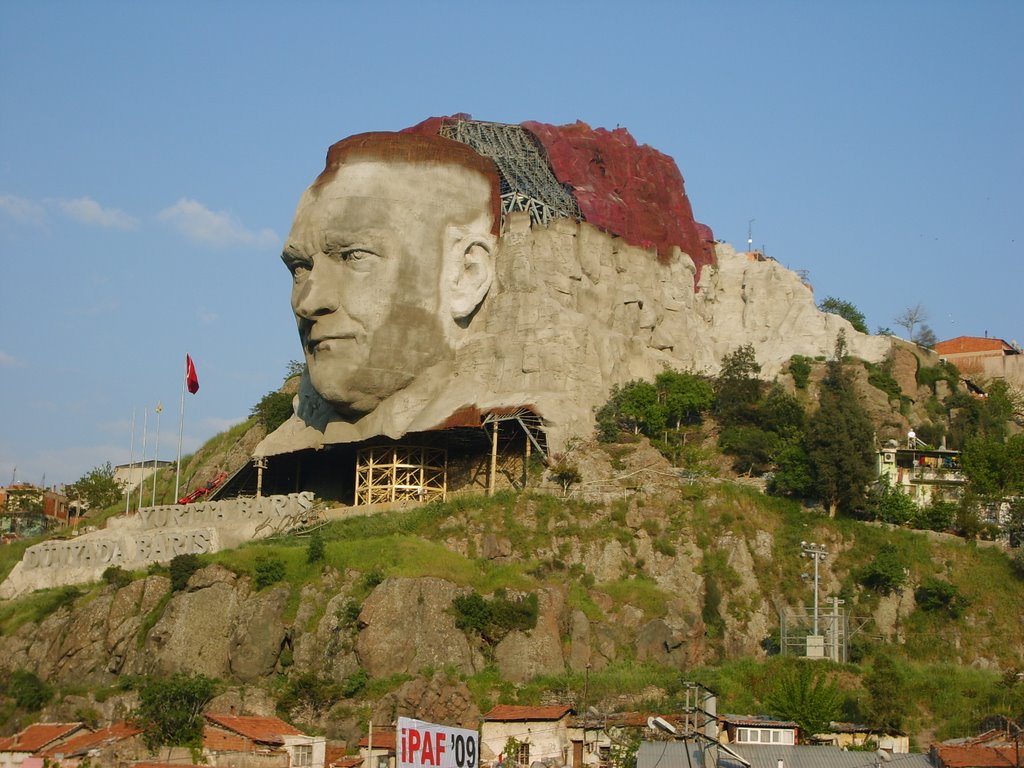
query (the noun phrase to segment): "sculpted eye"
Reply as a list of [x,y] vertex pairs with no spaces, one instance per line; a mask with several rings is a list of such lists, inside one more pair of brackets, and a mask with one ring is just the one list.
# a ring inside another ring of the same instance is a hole
[[380,257],[374,252],[359,248],[349,248],[340,252],[340,259],[353,269],[360,271],[370,270]]

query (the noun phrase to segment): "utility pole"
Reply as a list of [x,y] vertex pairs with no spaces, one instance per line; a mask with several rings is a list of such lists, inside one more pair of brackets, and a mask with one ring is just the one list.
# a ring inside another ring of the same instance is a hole
[[819,633],[819,563],[825,560],[827,553],[825,546],[811,542],[801,541],[802,556],[811,558],[814,564],[814,591],[813,614],[813,633],[816,637]]
[[753,218],[748,221],[748,240],[747,238],[748,246],[748,252],[753,252],[752,239],[752,223],[757,220]]

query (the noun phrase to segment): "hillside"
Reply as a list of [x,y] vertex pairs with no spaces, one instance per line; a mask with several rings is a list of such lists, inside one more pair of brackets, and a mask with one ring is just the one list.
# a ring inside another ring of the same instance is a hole
[[[56,691],[43,716],[63,719],[119,717],[132,708],[139,677],[187,672],[218,678],[224,691],[215,706],[266,715],[275,712],[353,744],[368,716],[387,723],[400,713],[449,722],[471,722],[494,703],[559,701],[611,711],[652,706],[669,709],[683,679],[700,681],[720,693],[721,712],[767,712],[769,694],[788,660],[780,656],[780,611],[808,609],[813,599],[800,542],[815,541],[829,551],[821,565],[821,596],[843,599],[852,631],[847,664],[821,663],[842,688],[845,720],[869,720],[877,704],[865,681],[881,659],[896,660],[906,698],[901,719],[918,744],[973,732],[986,714],[1024,712],[1024,628],[1024,579],[999,544],[825,515],[822,509],[762,494],[763,480],[735,475],[714,447],[718,429],[711,420],[690,435],[699,445],[696,464],[682,475],[643,437],[624,437],[617,443],[576,440],[566,458],[580,473],[567,495],[542,467],[535,467],[529,492],[459,497],[443,503],[329,522],[317,530],[198,558],[192,573],[160,567],[133,574],[110,572],[104,583],[46,591],[0,605],[0,666],[29,671]],[[889,375],[915,392],[909,403],[868,383],[869,369],[856,368],[859,390],[882,436],[916,426],[933,389],[916,380],[917,367],[906,358]],[[237,464],[265,430],[252,421],[210,441],[187,465],[194,486]],[[8,697],[1,712],[7,733],[32,716]],[[791,390],[813,402],[818,392],[788,382]],[[921,587],[949,585],[945,602]],[[819,363],[809,372],[812,383],[823,376]]]

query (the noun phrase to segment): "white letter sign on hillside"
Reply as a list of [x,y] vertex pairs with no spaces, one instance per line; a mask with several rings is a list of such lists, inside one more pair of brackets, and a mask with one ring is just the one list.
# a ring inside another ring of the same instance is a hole
[[479,736],[477,731],[439,725],[403,717],[398,717],[398,743],[397,768],[477,768],[479,756]]

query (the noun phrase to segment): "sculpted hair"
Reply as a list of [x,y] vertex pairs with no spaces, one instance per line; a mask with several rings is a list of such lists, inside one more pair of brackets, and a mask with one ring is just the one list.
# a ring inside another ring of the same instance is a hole
[[428,165],[457,165],[482,175],[488,182],[491,192],[492,234],[500,234],[501,211],[500,178],[496,165],[489,159],[479,154],[466,144],[438,136],[390,132],[370,132],[351,136],[336,143],[328,149],[325,168],[312,185],[311,189],[317,189],[331,180],[340,166],[349,160],[360,159],[410,163]]

